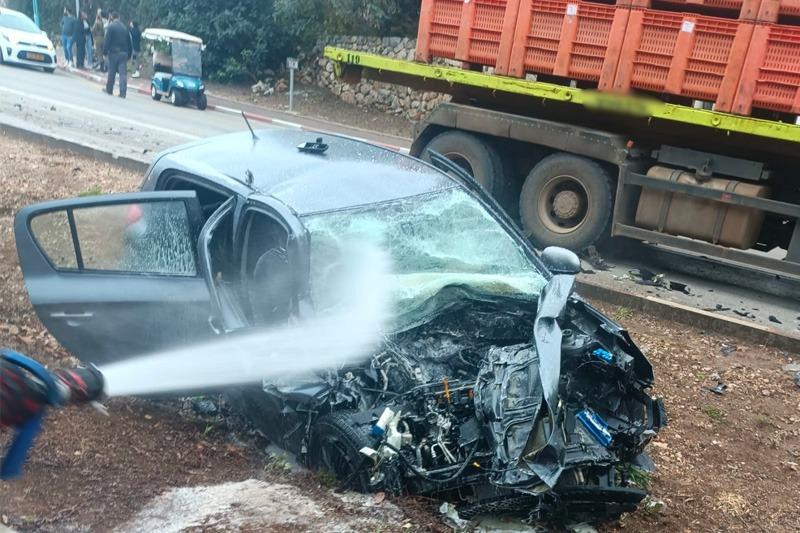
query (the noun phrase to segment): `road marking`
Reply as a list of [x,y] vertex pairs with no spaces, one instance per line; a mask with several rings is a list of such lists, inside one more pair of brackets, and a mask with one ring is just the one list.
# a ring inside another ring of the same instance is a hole
[[180,132],[166,128],[144,123],[140,121],[129,119],[89,108],[57,100],[31,94],[6,87],[0,86],[0,91],[49,104],[54,105],[88,114],[138,127],[147,129],[183,138],[189,140],[197,140],[203,137]]

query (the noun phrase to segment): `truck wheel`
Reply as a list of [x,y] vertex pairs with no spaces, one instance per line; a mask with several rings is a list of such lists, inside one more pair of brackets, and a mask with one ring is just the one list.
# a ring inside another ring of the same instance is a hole
[[367,457],[360,453],[361,447],[374,445],[369,438],[366,427],[361,427],[355,424],[347,413],[340,412],[326,415],[322,417],[313,425],[309,444],[307,461],[309,466],[316,471],[324,471],[334,476],[341,482],[349,480],[348,487],[362,492],[369,492],[369,474],[366,466],[371,462]]
[[430,150],[439,153],[454,162],[472,175],[478,183],[504,207],[508,205],[510,199],[508,193],[509,188],[505,179],[501,157],[495,148],[490,143],[475,135],[457,131],[448,131],[438,135],[431,139],[422,151],[422,159],[430,163],[430,157],[426,150]]
[[560,246],[576,251],[598,243],[607,237],[612,212],[613,198],[610,179],[607,172],[596,162],[586,158],[562,153],[548,156],[539,162],[531,171],[524,182],[520,197],[520,213],[524,230],[536,247]]

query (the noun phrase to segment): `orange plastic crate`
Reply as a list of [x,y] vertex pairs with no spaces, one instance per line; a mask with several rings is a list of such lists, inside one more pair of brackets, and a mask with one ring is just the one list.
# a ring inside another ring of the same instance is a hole
[[464,4],[463,0],[422,0],[416,54],[417,61],[429,62],[434,57],[455,58],[458,42],[463,8]]
[[[738,18],[744,20],[756,20],[762,0],[658,0],[658,7],[663,7],[670,10],[681,11],[685,9],[699,8],[703,8],[717,12],[725,11],[730,13],[731,18]],[[653,7],[653,0],[622,0],[627,1],[634,8],[649,8]],[[765,0],[768,1],[780,1],[778,0]]]
[[625,92],[631,88],[660,93],[668,93],[696,99],[716,102],[715,110],[730,111],[754,26],[752,23],[690,14],[648,10],[632,10],[614,84],[614,90]]
[[763,22],[777,22],[780,15],[784,16],[800,18],[800,0],[761,0],[760,8],[758,13],[757,20]]
[[800,27],[771,24],[756,26],[740,79],[733,107],[733,112],[742,115],[750,115],[752,107],[796,114],[800,114]]
[[527,73],[546,74],[566,77],[570,79],[595,81],[601,89],[611,88],[630,10],[626,8],[578,1],[554,0],[521,0],[508,73],[513,76],[522,77]]
[[493,66],[501,72],[505,72],[511,50],[511,43],[517,15],[519,0],[423,0],[419,27],[416,58],[421,61],[429,62],[432,57],[445,57],[480,65]]

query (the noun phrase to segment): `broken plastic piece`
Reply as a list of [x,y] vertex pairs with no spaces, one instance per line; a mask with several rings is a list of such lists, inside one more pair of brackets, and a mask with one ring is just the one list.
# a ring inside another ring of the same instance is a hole
[[724,383],[720,381],[721,382],[718,382],[716,386],[708,388],[709,391],[715,394],[719,395],[723,395],[726,389],[727,389],[727,385]]
[[373,458],[378,455],[377,451],[369,447],[365,447],[360,448],[359,452],[369,458]]
[[597,348],[592,351],[592,355],[608,363],[612,362],[614,357],[612,353],[607,350],[603,348]]
[[596,440],[604,447],[608,447],[612,441],[612,437],[608,429],[607,423],[598,415],[587,409],[584,409],[576,415],[577,418],[592,436]]

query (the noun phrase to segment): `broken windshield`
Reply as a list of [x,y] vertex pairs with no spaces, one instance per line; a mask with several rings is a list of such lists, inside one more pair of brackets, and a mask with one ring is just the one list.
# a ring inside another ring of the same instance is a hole
[[425,304],[446,287],[466,286],[474,293],[485,295],[536,298],[546,281],[522,248],[477,200],[461,189],[451,188],[382,203],[307,216],[302,219],[310,235],[310,285],[312,301],[318,310],[334,307],[337,303],[337,281],[349,246],[355,243],[377,245],[388,253],[392,270],[389,283],[395,307],[396,330],[425,318],[420,314],[431,312]]

